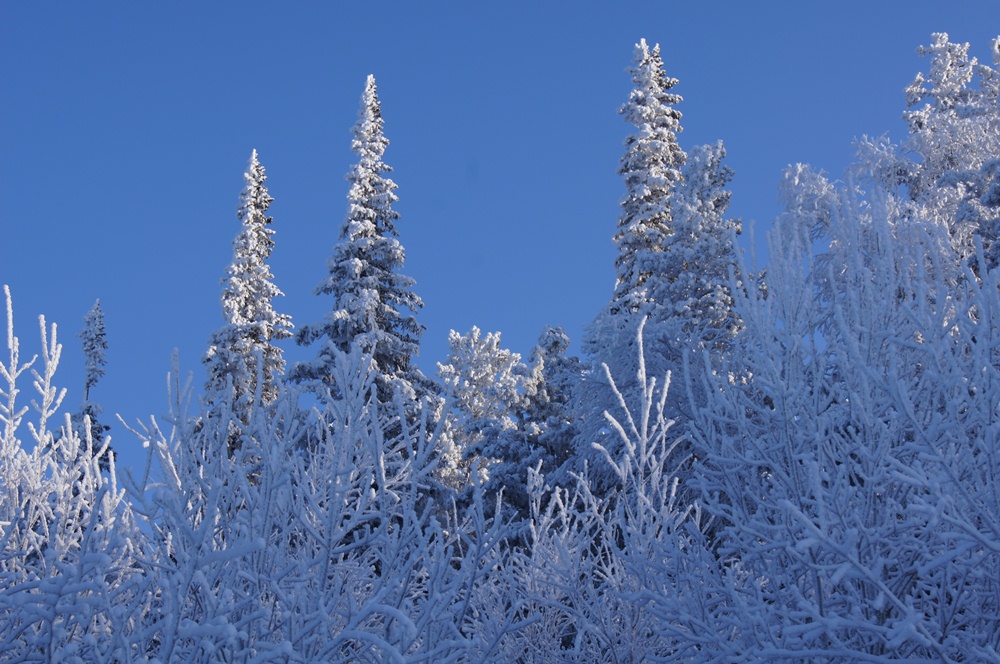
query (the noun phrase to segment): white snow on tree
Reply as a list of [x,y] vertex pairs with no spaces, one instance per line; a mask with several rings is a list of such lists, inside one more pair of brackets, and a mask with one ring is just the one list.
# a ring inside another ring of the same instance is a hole
[[[930,56],[929,74],[919,74],[906,89],[907,110],[904,114],[910,133],[896,169],[923,219],[947,229],[954,247],[964,258],[971,259],[975,252],[973,238],[978,235],[985,240],[988,255],[993,254],[992,245],[998,234],[998,219],[994,191],[997,160],[1000,155],[1000,108],[997,103],[1000,90],[1000,71],[969,56],[969,43],[950,43],[947,33],[934,33],[931,45],[918,48],[919,55]],[[1000,41],[993,41],[993,57],[996,65],[1000,65]]]
[[272,281],[273,277],[267,262],[274,246],[272,220],[266,213],[272,200],[265,185],[267,177],[255,149],[251,156],[237,214],[242,227],[233,242],[233,260],[223,281],[222,304],[225,323],[211,335],[209,348],[203,360],[208,372],[205,399],[211,413],[218,414],[230,410],[235,418],[244,424],[249,423],[249,411],[258,393],[261,404],[267,405],[277,399],[280,376],[284,373],[285,363],[282,351],[274,342],[291,336],[292,323],[288,315],[278,313],[273,307],[273,299],[283,294]]
[[[636,373],[636,331],[641,320],[653,313],[656,304],[653,298],[656,282],[665,278],[667,265],[664,252],[675,232],[674,194],[681,181],[686,155],[677,142],[681,115],[674,106],[683,99],[671,91],[678,81],[665,74],[658,44],[651,49],[642,39],[635,47],[633,65],[629,70],[634,85],[629,100],[618,112],[636,129],[625,139],[625,151],[618,170],[627,190],[621,201],[621,213],[613,239],[617,249],[615,290],[612,298],[587,329],[583,341],[583,350],[594,362],[596,375],[601,375],[599,364],[608,363],[620,386],[628,391]],[[584,386],[584,394],[592,387],[604,397],[592,396],[599,401],[614,403],[614,399],[606,389],[603,379],[595,376],[595,380]],[[597,428],[603,427],[603,410],[606,404],[596,405]],[[654,362],[653,371],[658,374],[665,368]]]
[[292,374],[295,380],[322,384],[331,389],[335,389],[333,367],[338,352],[348,354],[354,342],[374,358],[378,373],[376,381],[380,401],[389,402],[396,391],[409,398],[434,392],[433,385],[413,363],[424,328],[414,315],[424,304],[412,290],[415,280],[400,273],[406,256],[395,226],[399,216],[391,207],[398,199],[394,192],[397,186],[387,175],[393,169],[382,161],[388,141],[383,134],[383,120],[374,77],[369,75],[361,101],[358,120],[353,129],[352,149],[359,159],[346,176],[350,184],[347,215],[341,227],[339,239],[327,264],[330,274],[315,288],[316,295],[333,295],[333,308],[321,321],[301,327],[295,339],[302,345],[320,342],[314,360],[296,364]]
[[673,107],[683,99],[671,91],[678,81],[665,74],[658,44],[650,49],[644,40],[635,46],[634,64],[630,71],[634,85],[629,100],[618,112],[637,130],[625,140],[626,151],[621,161],[619,172],[626,184],[626,193],[621,202],[622,211],[614,239],[618,252],[616,260],[616,281],[613,310],[638,311],[649,298],[646,283],[650,276],[658,271],[658,256],[672,231],[674,215],[671,204],[671,195],[680,177],[680,169],[686,157],[677,142],[677,135],[681,130],[681,114]]
[[518,518],[527,518],[529,510],[527,482],[530,470],[554,477],[556,482],[571,481],[563,465],[572,457],[573,441],[576,434],[572,392],[584,369],[579,358],[565,356],[570,341],[562,327],[546,327],[532,351],[530,365],[524,365],[519,354],[501,347],[500,332],[484,334],[475,326],[466,335],[452,330],[449,336],[450,351],[446,363],[438,363],[438,372],[450,404],[445,435],[441,437],[442,457],[438,470],[442,483],[459,492],[470,488],[473,467],[479,467],[478,481],[483,482],[486,498],[493,499],[502,491],[505,506],[511,507]]
[[542,474],[556,485],[569,482],[566,465],[572,456],[574,439],[577,435],[576,416],[573,406],[573,394],[584,370],[584,365],[579,358],[566,355],[571,340],[561,326],[547,326],[540,335],[537,344],[531,351],[529,363],[523,381],[523,396],[515,402],[513,411],[515,428],[504,431],[495,446],[498,462],[491,470],[491,481],[504,487],[504,501],[517,511],[519,516],[527,518],[529,512],[529,494],[527,484],[530,470]]
[[[675,232],[674,194],[682,178],[681,169],[687,158],[677,141],[681,116],[675,105],[683,99],[671,91],[678,81],[666,75],[658,44],[652,48],[642,39],[635,47],[633,65],[628,69],[634,84],[629,99],[618,111],[636,130],[625,139],[625,151],[618,170],[627,190],[621,201],[621,212],[613,240],[617,249],[615,290],[611,299],[584,332],[583,349],[593,364],[580,383],[577,404],[580,427],[574,464],[579,472],[585,462],[595,467],[593,476],[599,483],[616,481],[601,456],[592,451],[592,443],[617,444],[605,425],[605,411],[619,417],[619,406],[608,379],[610,374],[623,393],[629,395],[638,391],[636,333],[640,323],[651,315],[658,319],[662,314],[654,299],[655,283],[665,277],[664,252]],[[660,330],[654,321],[648,326],[647,343],[657,347],[647,355],[653,375],[661,375],[678,363],[676,357],[666,360],[667,353],[676,356],[676,348],[659,348]]]
[[108,348],[104,320],[104,315],[99,298],[84,317],[84,329],[77,335],[81,338],[85,357],[85,371],[84,402],[89,402],[90,397],[89,392],[105,374],[105,367],[107,363],[106,352]]
[[[637,382],[639,352],[635,344],[637,327],[645,320],[646,360],[650,374],[683,376],[686,355],[699,365],[708,351],[711,362],[728,348],[739,326],[731,307],[730,272],[736,263],[733,239],[741,224],[725,216],[731,194],[725,189],[733,173],[723,162],[726,153],[722,143],[696,148],[689,157],[677,144],[681,114],[672,106],[682,99],[670,91],[677,82],[665,75],[658,47],[650,49],[643,40],[637,45],[631,74],[635,88],[620,113],[637,128],[625,141],[626,151],[619,170],[627,187],[615,240],[617,280],[613,297],[587,329],[582,348],[593,364],[580,383],[577,392],[579,430],[577,467],[589,461],[595,481],[616,481],[601,457],[592,452],[591,443],[618,444],[606,428],[604,412],[621,417],[621,407],[610,386],[609,375],[628,401],[639,396],[642,386]],[[671,390],[667,409],[678,421],[677,431],[682,431],[691,413],[691,397],[699,398],[687,389]]]
[[500,332],[483,334],[475,325],[468,334],[463,335],[453,330],[449,334],[450,351],[446,363],[438,363],[438,373],[451,400],[450,424],[451,438],[458,454],[444,455],[445,466],[442,470],[446,484],[460,490],[471,481],[471,473],[478,469],[478,481],[485,481],[490,475],[490,470],[504,455],[500,445],[505,435],[515,429],[514,409],[521,400],[525,371],[519,354],[500,347]]
[[732,177],[732,170],[722,162],[727,152],[720,141],[713,145],[699,146],[690,152],[683,170],[683,180],[677,188],[673,203],[675,221],[673,231],[665,244],[660,262],[661,268],[650,288],[653,299],[662,310],[662,318],[671,323],[670,340],[690,350],[722,350],[732,339],[738,328],[738,323],[733,312],[728,273],[735,265],[734,236],[741,231],[740,220],[725,217],[731,194],[725,188]]

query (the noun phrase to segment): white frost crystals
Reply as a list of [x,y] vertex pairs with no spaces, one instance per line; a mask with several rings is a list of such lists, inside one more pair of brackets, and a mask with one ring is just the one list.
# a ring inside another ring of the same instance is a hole
[[[100,465],[110,449],[85,413],[82,428],[64,414],[54,376],[62,348],[43,320],[41,357],[22,360],[7,296],[7,351],[0,376],[0,660],[31,662],[772,662],[997,661],[1000,657],[1000,221],[1000,78],[942,35],[933,36],[930,72],[910,88],[907,144],[864,139],[841,182],[803,164],[788,168],[780,184],[782,208],[768,235],[769,265],[749,265],[735,242],[741,222],[727,217],[730,172],[721,143],[681,151],[676,96],[655,47],[637,44],[632,94],[622,113],[635,126],[620,164],[626,191],[615,239],[619,254],[616,289],[587,333],[584,358],[568,356],[569,338],[560,327],[546,327],[526,361],[477,327],[450,336],[451,353],[433,382],[414,363],[421,334],[412,280],[405,276],[378,96],[369,77],[355,128],[347,214],[318,292],[334,296],[328,317],[299,330],[299,341],[317,344],[316,355],[284,378],[279,346],[291,323],[272,309],[264,173],[253,156],[240,209],[241,229],[223,291],[224,326],[213,335],[204,400],[172,374],[170,413],[134,426],[149,455],[139,477]],[[102,370],[103,327],[95,309],[87,324],[88,388]],[[33,381],[30,407],[18,390]]]
[[[59,411],[64,392],[52,383],[61,353],[55,326],[47,327],[44,318],[40,318],[42,346],[41,366],[37,368],[38,357],[21,362],[18,340],[14,333],[10,292],[6,287],[8,362],[0,362],[0,419],[4,425],[0,446],[0,659],[7,661],[33,661],[42,657],[54,661],[132,661],[143,656],[134,647],[143,616],[148,614],[150,587],[135,563],[143,542],[122,489],[117,486],[113,463],[107,477],[101,474],[101,461],[107,453],[107,441],[94,440],[86,427],[84,438],[65,414],[56,431],[49,429]],[[29,407],[18,405],[18,380],[30,369],[37,398],[31,402],[36,415],[26,424],[33,443],[31,451],[19,437]]]

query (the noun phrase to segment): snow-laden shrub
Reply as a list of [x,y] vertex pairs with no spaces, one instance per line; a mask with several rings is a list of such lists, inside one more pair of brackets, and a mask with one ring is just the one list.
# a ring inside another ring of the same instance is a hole
[[[106,475],[100,471],[110,440],[95,440],[86,419],[82,428],[73,425],[69,413],[59,413],[65,391],[56,387],[54,380],[61,352],[54,325],[50,327],[40,318],[42,357],[22,362],[14,329],[10,294],[6,287],[8,360],[0,363],[0,518],[0,658],[4,661],[59,661],[76,662],[141,661],[146,653],[141,639],[152,590],[144,570],[133,564],[144,544],[122,490],[118,488],[113,459]],[[28,408],[17,399],[27,373],[37,394]],[[61,415],[61,428],[50,428]],[[26,427],[30,440],[22,439]]]

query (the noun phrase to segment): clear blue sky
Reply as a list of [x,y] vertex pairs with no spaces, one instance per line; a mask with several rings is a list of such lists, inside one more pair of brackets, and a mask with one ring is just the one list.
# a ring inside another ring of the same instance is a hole
[[[350,133],[367,73],[376,75],[390,144],[386,157],[399,187],[400,235],[425,308],[418,317],[427,328],[420,365],[431,375],[446,353],[448,329],[501,331],[508,347],[526,356],[544,324],[564,324],[574,341],[613,290],[613,233],[623,187],[615,172],[628,128],[616,113],[631,87],[626,70],[638,39],[661,43],[668,74],[680,79],[683,147],[724,139],[735,174],[731,211],[765,229],[776,211],[775,186],[786,164],[805,161],[838,177],[850,159],[852,138],[865,134],[902,135],[903,87],[928,63],[914,52],[935,31],[945,31],[983,58],[1000,27],[1000,5],[995,0],[876,2],[658,2],[292,2],[104,2],[0,3],[0,282],[12,286],[19,335],[25,351],[38,352],[37,315],[57,323],[65,350],[60,380],[74,409],[81,397],[83,369],[78,333],[85,313],[99,296],[106,314],[110,348],[107,372],[92,397],[128,420],[165,412],[168,362],[174,347],[199,386],[204,378],[200,359],[211,331],[221,323],[220,284],[238,227],[235,210],[249,153],[256,148],[268,173],[277,245],[271,261],[276,283],[287,295],[276,304],[299,324],[319,319],[331,303],[313,295],[344,216]],[[115,445],[128,461],[135,458],[136,441],[116,427]],[[285,356],[293,361],[313,352],[289,345]]]

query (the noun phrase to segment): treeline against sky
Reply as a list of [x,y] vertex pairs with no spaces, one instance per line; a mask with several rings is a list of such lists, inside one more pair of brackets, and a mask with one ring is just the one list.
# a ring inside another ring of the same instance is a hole
[[[618,169],[626,188],[613,238],[617,250],[614,294],[586,330],[576,357],[562,328],[546,328],[526,360],[502,347],[500,333],[451,332],[449,356],[430,377],[416,367],[422,302],[406,272],[375,79],[367,79],[353,136],[347,213],[317,293],[332,304],[321,321],[292,325],[267,263],[274,243],[265,170],[253,151],[237,213],[241,224],[221,294],[225,323],[210,336],[202,386],[171,377],[170,414],[132,429],[149,451],[144,468],[118,472],[102,411],[90,392],[104,373],[107,336],[98,302],[81,332],[87,368],[83,405],[66,409],[55,375],[62,347],[42,320],[42,357],[21,358],[8,291],[6,352],[0,375],[0,660],[14,662],[247,662],[992,661],[1000,658],[1000,38],[992,43],[992,67],[940,33],[921,51],[929,68],[906,88],[904,142],[865,137],[856,142],[856,160],[838,182],[805,165],[790,166],[780,182],[782,210],[768,235],[769,264],[753,266],[736,244],[742,223],[728,215],[730,171],[722,142],[682,150],[677,96],[656,47],[637,43],[631,70],[633,90],[619,112],[633,128]],[[286,367],[281,344],[290,339],[315,351],[313,359]]]

